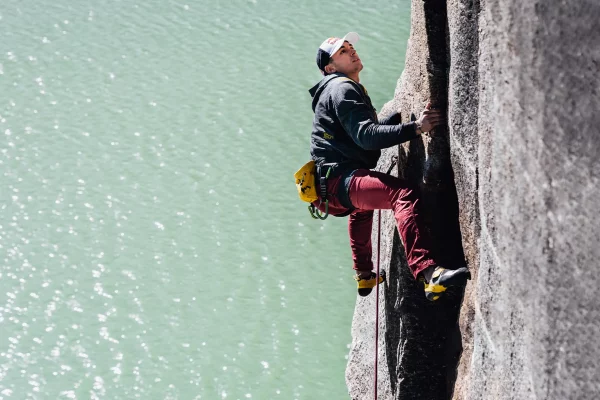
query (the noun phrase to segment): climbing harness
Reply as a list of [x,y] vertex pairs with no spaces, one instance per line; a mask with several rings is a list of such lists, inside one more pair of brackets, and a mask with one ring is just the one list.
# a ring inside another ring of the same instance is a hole
[[[315,161],[311,160],[302,166],[294,175],[295,180],[298,193],[301,200],[310,203],[308,207],[309,212],[312,218],[322,220],[326,219],[329,214],[329,200],[327,197],[327,181],[334,166],[333,164],[327,164],[317,167]],[[319,177],[319,192],[317,192],[316,177],[318,173]],[[321,212],[318,208],[324,202],[325,211]],[[327,167],[327,171],[324,176],[320,172],[324,170],[324,167]],[[319,200],[319,205],[316,207],[313,203]]]
[[[324,203],[325,205],[325,210],[322,214],[319,209],[312,202],[308,207],[310,213],[312,218],[315,219],[325,220],[329,214],[329,202],[327,190],[327,180],[330,176],[334,166],[330,164],[326,164],[319,167],[318,175],[319,177],[319,206]],[[326,172],[324,177],[322,172],[326,167]]]
[[310,203],[308,207],[309,212],[312,218],[316,219],[325,220],[329,215],[329,196],[333,195],[337,197],[342,205],[346,210],[342,212],[337,212],[331,215],[338,217],[344,217],[349,215],[356,209],[350,203],[345,192],[346,182],[341,181],[335,194],[328,193],[328,179],[335,177],[344,176],[348,179],[353,175],[348,173],[360,167],[349,162],[339,163],[330,163],[318,164],[311,160],[301,167],[294,175],[296,185],[299,197],[303,201]]

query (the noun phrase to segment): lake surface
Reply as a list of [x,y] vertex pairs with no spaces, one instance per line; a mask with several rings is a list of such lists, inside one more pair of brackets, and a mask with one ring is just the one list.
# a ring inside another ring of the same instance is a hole
[[0,375],[0,399],[347,399],[345,372],[356,293],[345,219],[313,220],[296,194],[292,175],[307,159],[312,116],[308,89],[322,77],[315,66],[316,49],[324,39],[356,30],[362,37],[356,47],[366,68],[360,76],[378,109],[392,97],[403,68],[411,8],[408,0],[363,2],[276,1],[66,1],[4,0],[0,6]]

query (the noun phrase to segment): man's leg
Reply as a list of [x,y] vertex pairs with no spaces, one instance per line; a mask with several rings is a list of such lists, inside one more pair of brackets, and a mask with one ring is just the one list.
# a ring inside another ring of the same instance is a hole
[[349,216],[348,226],[353,262],[353,267],[356,271],[357,275],[359,275],[363,278],[369,278],[373,269],[371,235],[372,230],[373,210],[367,211],[356,211]]
[[[363,260],[367,253],[365,235],[368,235],[368,252],[370,260],[371,248],[370,242],[372,221],[372,210],[379,209],[393,209],[399,233],[405,247],[408,264],[414,277],[417,278],[418,274],[426,268],[435,264],[430,254],[430,244],[427,234],[422,226],[418,211],[419,198],[415,190],[405,181],[398,178],[375,171],[361,169],[356,171],[351,179],[349,187],[349,196],[352,203],[358,210],[351,218],[349,222],[350,239],[355,263],[355,269],[363,270]],[[371,212],[368,222],[362,217],[352,219],[352,217],[369,211]],[[353,241],[357,244],[358,253],[356,253]],[[360,263],[357,269],[357,259]]]

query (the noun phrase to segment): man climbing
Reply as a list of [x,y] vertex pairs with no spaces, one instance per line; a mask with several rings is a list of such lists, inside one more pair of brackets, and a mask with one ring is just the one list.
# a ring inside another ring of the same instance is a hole
[[378,282],[373,271],[371,238],[373,209],[392,209],[397,223],[397,227],[405,247],[408,264],[413,276],[424,281],[426,297],[432,301],[437,300],[446,290],[448,286],[464,286],[471,273],[464,267],[454,270],[444,268],[436,263],[430,254],[429,242],[418,212],[419,199],[415,189],[406,181],[371,169],[375,167],[383,149],[411,140],[445,122],[443,115],[428,104],[416,121],[403,124],[399,113],[380,121],[368,95],[359,78],[363,65],[354,47],[359,38],[357,33],[351,32],[342,38],[330,38],[324,41],[318,49],[316,62],[324,78],[309,91],[312,97],[312,107],[315,114],[311,139],[311,156],[317,166],[317,182],[326,177],[320,199],[312,204],[325,212],[323,193],[328,201],[328,213],[339,216],[349,215],[349,237],[359,295],[367,296],[376,284],[385,281],[385,273],[381,274]]

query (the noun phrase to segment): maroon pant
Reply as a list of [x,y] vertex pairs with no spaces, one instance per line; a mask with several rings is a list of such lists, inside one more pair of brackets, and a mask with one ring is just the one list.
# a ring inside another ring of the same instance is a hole
[[[430,256],[429,240],[421,224],[418,212],[418,196],[414,189],[404,180],[380,172],[363,169],[356,170],[349,183],[349,199],[356,209],[349,217],[348,227],[354,265],[354,269],[358,271],[373,271],[371,238],[373,217],[373,210],[380,209],[393,209],[399,233],[406,250],[406,254],[409,267],[415,279],[422,270],[436,263]],[[328,183],[328,193],[334,194],[329,200],[329,213],[338,214],[347,210],[339,202],[337,196],[338,186],[344,183],[340,178],[333,178]],[[324,209],[323,205],[319,205],[319,209]]]

